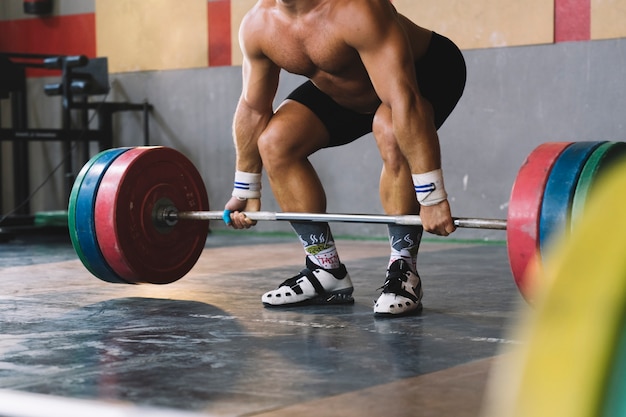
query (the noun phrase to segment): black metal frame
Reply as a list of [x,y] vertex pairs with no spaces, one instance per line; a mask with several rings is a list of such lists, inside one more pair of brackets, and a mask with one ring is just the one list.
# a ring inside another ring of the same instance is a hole
[[[88,96],[107,93],[108,89],[108,73],[106,58],[89,59],[83,56],[72,56],[0,52],[0,99],[11,98],[11,128],[0,128],[0,141],[11,141],[13,154],[13,172],[14,198],[16,205],[26,201],[30,195],[29,184],[29,164],[28,141],[53,141],[63,143],[63,155],[71,155],[73,142],[81,143],[98,142],[100,151],[113,147],[113,114],[122,111],[143,111],[144,145],[149,145],[149,113],[154,107],[148,103],[107,102],[97,103],[87,101]],[[62,71],[61,81],[57,86],[56,93],[62,96],[62,129],[28,128],[26,84],[26,68],[42,68]],[[75,171],[72,157],[67,157],[64,162],[65,190],[68,199],[75,177]],[[98,117],[97,129],[88,129],[88,111],[95,111]],[[73,110],[80,112],[81,127],[72,129],[71,120]],[[26,203],[16,211],[15,216],[30,216],[30,205]],[[72,83],[77,80],[83,81],[84,91],[76,91]],[[89,156],[89,146],[83,146],[83,157],[85,163]],[[0,207],[2,207],[2,174],[0,170]],[[91,61],[95,65],[88,65]]]

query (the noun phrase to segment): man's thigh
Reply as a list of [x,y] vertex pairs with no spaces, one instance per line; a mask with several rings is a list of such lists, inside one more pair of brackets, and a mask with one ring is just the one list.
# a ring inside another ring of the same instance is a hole
[[330,138],[329,133],[322,121],[317,117],[313,111],[304,105],[298,102],[290,100],[285,100],[276,111],[267,127],[266,131],[272,139],[271,146],[277,148],[281,151],[300,158],[309,156],[318,150],[328,146]]

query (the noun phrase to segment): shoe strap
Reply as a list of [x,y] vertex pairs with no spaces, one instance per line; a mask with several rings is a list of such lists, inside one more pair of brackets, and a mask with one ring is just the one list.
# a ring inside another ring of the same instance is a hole
[[293,277],[288,279],[278,286],[280,287],[287,286],[295,290],[296,287],[299,287],[298,280],[305,277],[308,279],[318,295],[323,295],[327,293],[327,292],[312,271],[308,268],[304,268],[299,274]]
[[[397,276],[388,277],[384,284],[382,288],[382,293],[390,293],[408,298],[417,303],[419,300],[418,296],[409,292],[403,287],[401,278]],[[418,285],[416,288],[418,294],[422,283],[418,283]]]
[[300,273],[304,273],[304,275],[308,278],[318,295],[321,295],[326,294],[327,291],[324,288],[320,282],[311,270],[307,268],[306,268]]

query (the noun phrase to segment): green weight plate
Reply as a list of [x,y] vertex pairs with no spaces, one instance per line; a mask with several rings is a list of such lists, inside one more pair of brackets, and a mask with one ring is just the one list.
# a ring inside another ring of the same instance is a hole
[[[612,362],[609,371],[610,375],[608,377],[604,398],[601,405],[602,411],[601,417],[626,416],[626,317],[624,317],[626,311],[622,311],[622,322],[620,334],[617,343],[617,347],[614,352]],[[623,304],[622,309],[626,308]]]
[[579,221],[584,212],[586,206],[592,195],[592,191],[602,173],[615,163],[623,158],[626,158],[626,143],[622,142],[608,142],[603,144],[594,151],[586,163],[580,175],[576,188],[572,204],[571,223],[572,230]]

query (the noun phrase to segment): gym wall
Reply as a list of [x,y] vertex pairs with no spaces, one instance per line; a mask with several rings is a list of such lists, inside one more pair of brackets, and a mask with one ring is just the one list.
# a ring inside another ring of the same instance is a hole
[[[468,64],[468,84],[462,101],[440,132],[446,182],[455,216],[505,218],[510,190],[519,167],[532,148],[545,141],[626,140],[625,118],[626,100],[626,0],[530,0],[523,2],[439,0],[435,2],[394,0],[397,9],[419,23],[451,38],[463,49]],[[108,56],[111,88],[107,101],[151,102],[155,108],[150,123],[151,143],[175,147],[189,156],[204,175],[213,209],[221,208],[231,192],[234,169],[234,152],[231,136],[231,119],[241,87],[241,55],[236,41],[239,22],[255,0],[147,0],[53,0],[54,10],[50,17],[25,16],[21,0],[0,1],[0,51]],[[322,151],[311,158],[327,188],[328,211],[381,213],[378,195],[378,178],[381,162],[372,136],[367,136],[343,148]],[[43,85],[58,79],[56,73],[30,70],[28,79],[29,127],[61,127],[61,99],[43,96]],[[59,144],[31,143],[31,189],[37,187],[62,158]],[[142,115],[122,112],[115,119],[116,147],[142,144]],[[33,211],[63,209],[66,204],[62,179],[58,175],[35,196],[31,204]],[[1,143],[3,205],[0,212],[6,212],[16,204],[11,195],[11,144]],[[359,236],[385,235],[385,226],[340,224],[334,226],[335,233]],[[503,233],[464,229],[456,234],[456,238],[504,239]],[[277,103],[302,80],[299,76],[283,74],[277,98]],[[268,184],[264,182],[263,209],[278,211]],[[6,99],[0,102],[2,127],[9,127],[10,110]],[[258,230],[290,230],[285,224],[263,223]]]

